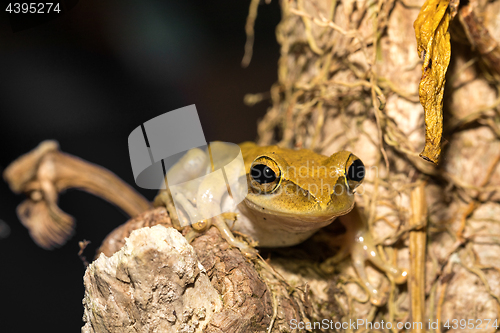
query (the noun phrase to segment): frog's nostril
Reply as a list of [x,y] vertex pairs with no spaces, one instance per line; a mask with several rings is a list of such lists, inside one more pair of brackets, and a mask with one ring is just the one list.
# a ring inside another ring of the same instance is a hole
[[336,185],[335,183],[334,189],[332,192],[331,197],[334,201],[335,200],[337,196],[341,196],[346,194],[349,193],[347,188],[346,188],[345,184],[337,183]]

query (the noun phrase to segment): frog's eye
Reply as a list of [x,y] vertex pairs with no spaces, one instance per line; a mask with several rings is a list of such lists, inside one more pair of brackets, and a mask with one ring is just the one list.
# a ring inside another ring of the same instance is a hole
[[364,179],[365,173],[365,169],[364,165],[360,159],[355,159],[349,167],[348,169],[347,176],[348,180],[357,181],[355,182],[360,182]]
[[276,162],[270,158],[263,156],[264,157],[259,157],[253,162],[251,167],[249,176],[252,188],[258,192],[270,193],[274,191],[278,186],[281,180],[281,173],[279,168]]
[[348,160],[346,167],[346,177],[348,185],[350,190],[353,191],[361,184],[365,176],[365,167],[362,161],[354,155],[351,154]]
[[265,184],[270,183],[275,181],[277,177],[275,173],[271,168],[266,165],[262,164],[254,165],[251,169],[251,178],[260,184]]

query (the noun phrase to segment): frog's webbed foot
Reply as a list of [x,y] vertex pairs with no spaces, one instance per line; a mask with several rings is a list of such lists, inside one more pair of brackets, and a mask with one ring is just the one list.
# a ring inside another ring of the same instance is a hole
[[365,228],[365,224],[361,215],[357,208],[356,208],[348,214],[340,218],[347,230],[345,237],[344,244],[335,256],[326,260],[321,267],[325,272],[332,272],[332,265],[342,260],[350,252],[352,263],[367,292],[369,293],[372,304],[377,305],[383,304],[384,300],[384,295],[375,287],[369,281],[366,272],[366,261],[369,261],[381,270],[385,272],[388,277],[396,283],[399,284],[406,282],[407,272],[398,268],[383,260],[375,247],[373,239],[369,231]]
[[222,236],[231,246],[239,248],[244,255],[248,257],[253,258],[257,256],[258,252],[255,248],[250,245],[235,238],[233,234],[226,223],[223,217],[219,215],[212,219],[212,223],[217,227],[220,232]]
[[352,264],[370,295],[370,300],[375,305],[382,305],[384,297],[377,288],[376,288],[370,283],[366,274],[366,269],[365,264],[367,260],[386,273],[387,276],[397,284],[406,282],[407,272],[398,268],[383,260],[382,259],[374,245],[373,239],[367,229],[357,231],[351,251],[351,256]]

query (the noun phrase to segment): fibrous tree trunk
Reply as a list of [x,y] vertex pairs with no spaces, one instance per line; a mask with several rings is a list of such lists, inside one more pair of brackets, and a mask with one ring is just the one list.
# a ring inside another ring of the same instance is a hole
[[[258,127],[260,144],[312,149],[327,155],[342,150],[352,151],[362,159],[367,169],[366,179],[358,191],[357,204],[367,218],[369,230],[377,241],[377,250],[388,261],[409,271],[408,285],[397,285],[375,268],[368,266],[369,279],[386,294],[386,303],[378,307],[371,304],[348,258],[338,265],[334,274],[324,274],[318,265],[333,253],[329,246],[339,230],[334,223],[297,247],[262,251],[262,257],[250,260],[226,243],[214,227],[188,245],[171,226],[167,212],[161,208],[147,211],[113,231],[103,243],[100,257],[88,267],[85,277],[85,332],[159,331],[254,332],[278,332],[299,331],[292,324],[301,322],[309,328],[326,318],[328,324],[316,330],[327,332],[342,331],[342,324],[360,319],[365,323],[353,330],[359,331],[383,321],[395,325],[387,331],[412,331],[396,324],[422,322],[413,332],[424,332],[428,323],[435,332],[444,331],[447,320],[451,331],[459,332],[472,321],[486,332],[493,331],[492,323],[498,319],[500,294],[500,203],[500,124],[499,105],[500,49],[497,41],[500,34],[500,1],[440,1],[378,0],[356,1],[297,0],[281,2],[282,20],[275,32],[282,51],[278,66],[278,80],[268,93],[249,95],[244,100],[249,104],[260,102],[270,96],[272,105]],[[444,85],[443,105],[438,98],[435,120],[442,116],[442,138],[432,144],[439,146],[430,163],[419,156],[426,142],[424,123],[435,125],[420,103],[419,82],[433,64],[427,52],[432,48],[435,57],[450,49],[423,45],[426,52],[418,53],[413,25],[422,7],[446,8],[440,15],[450,24],[436,24],[445,42],[451,36],[451,56],[445,79],[437,82]],[[251,34],[259,1],[252,0],[247,32]],[[207,296],[196,300],[198,289]],[[166,246],[160,239],[168,239],[174,242]],[[23,190],[37,194],[40,188]],[[40,202],[36,194],[30,200]],[[251,60],[248,52],[244,64]],[[486,319],[492,320],[486,330]],[[47,204],[47,217],[52,210]]]

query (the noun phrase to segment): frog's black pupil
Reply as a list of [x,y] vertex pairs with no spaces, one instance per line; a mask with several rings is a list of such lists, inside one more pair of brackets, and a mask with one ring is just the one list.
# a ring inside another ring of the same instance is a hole
[[361,160],[357,159],[352,163],[348,170],[347,177],[350,180],[359,182],[363,180],[365,176],[365,167]]
[[269,167],[265,165],[261,164],[256,164],[258,165],[254,165],[251,169],[251,173],[250,174],[252,178],[260,184],[264,184],[273,182],[275,181],[277,177],[274,171]]

